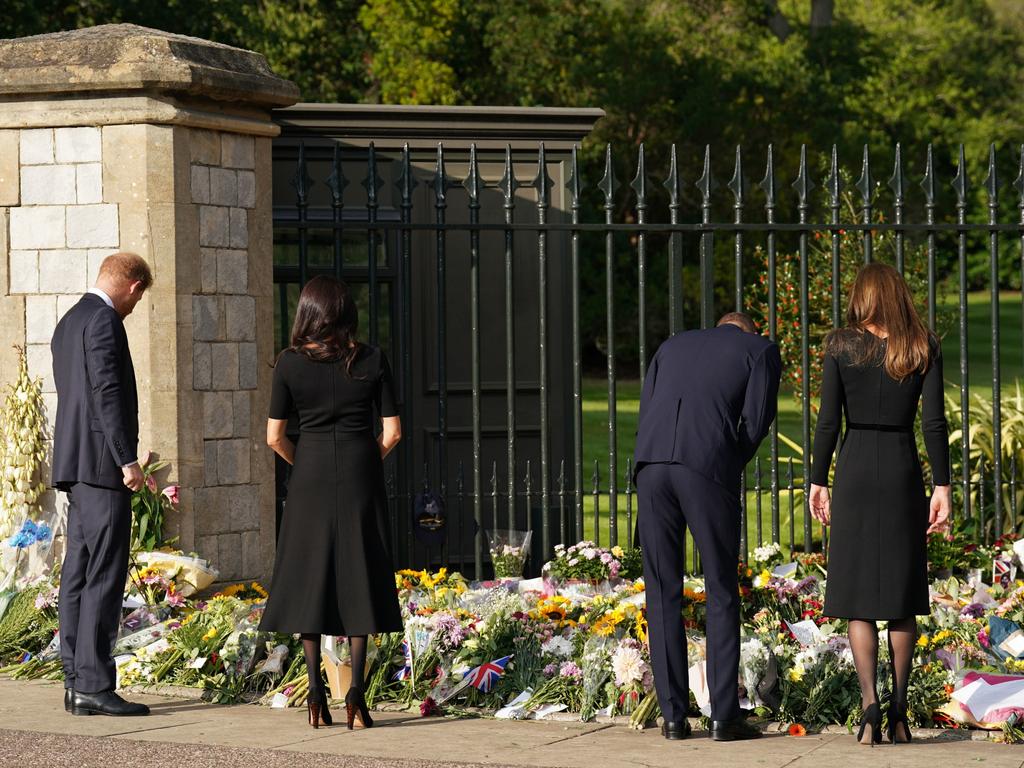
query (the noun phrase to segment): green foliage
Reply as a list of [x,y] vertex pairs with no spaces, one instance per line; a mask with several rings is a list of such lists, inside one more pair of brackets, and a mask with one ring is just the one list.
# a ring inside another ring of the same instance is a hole
[[[649,218],[667,221],[666,194],[662,186],[670,144],[677,143],[683,180],[682,217],[695,220],[700,198],[693,184],[704,145],[711,144],[719,181],[731,170],[723,156],[737,143],[747,148],[747,178],[759,178],[766,144],[774,142],[779,184],[778,220],[794,220],[795,199],[787,184],[796,174],[800,143],[822,154],[835,142],[842,164],[856,167],[864,144],[873,151],[875,179],[887,178],[894,143],[902,141],[910,181],[907,220],[922,220],[924,207],[916,183],[923,171],[925,144],[934,143],[941,215],[948,223],[953,201],[946,183],[953,175],[957,143],[966,144],[972,222],[987,217],[983,179],[990,141],[999,147],[998,169],[1004,190],[1017,171],[1009,150],[1024,130],[1024,108],[1016,81],[1024,63],[1024,18],[1013,0],[850,0],[837,4],[827,24],[812,30],[808,0],[646,0],[518,0],[218,0],[8,0],[0,6],[0,37],[13,37],[112,22],[131,22],[261,51],[276,72],[298,83],[304,100],[420,104],[598,106],[607,112],[582,148],[585,219],[600,220],[604,201],[594,186],[603,173],[603,143],[613,142],[619,189],[613,202],[616,221],[634,219],[633,179],[637,146],[645,144],[650,169]],[[606,339],[604,242],[599,235],[582,237],[582,327],[585,349],[595,365],[614,342],[622,371],[636,370],[638,359],[636,243],[617,235],[611,273],[619,325],[614,339]],[[668,335],[667,237],[648,236],[648,349]],[[684,327],[696,326],[698,303],[694,238],[685,236],[682,284]],[[968,237],[968,288],[986,287],[990,268],[985,236]],[[729,269],[718,269],[717,312],[732,306]],[[1002,287],[1020,288],[1019,266],[1005,257],[997,270]],[[732,217],[721,189],[712,210],[716,221]],[[1015,195],[1003,194],[999,206],[1004,219],[1014,215]],[[718,237],[717,258],[726,259],[732,238]],[[939,259],[939,277],[948,276],[956,261]],[[780,252],[793,252],[793,239],[779,235]],[[886,188],[877,202],[887,211],[893,199]],[[945,235],[939,246],[947,255],[954,243]],[[750,250],[759,242],[746,242],[750,282]],[[779,33],[779,19],[785,19],[789,34]],[[812,221],[824,211],[815,200]]]
[[14,595],[0,621],[0,663],[7,664],[11,663],[27,652],[35,653],[51,640],[57,628],[57,614],[55,605],[49,605],[41,611],[35,607],[36,599],[51,590],[51,584],[44,584],[21,591]]
[[131,548],[133,552],[155,550],[164,545],[163,530],[166,513],[174,508],[167,496],[159,490],[154,474],[169,465],[167,461],[142,464],[142,469],[145,480],[140,490],[133,493],[131,502],[133,517]]
[[[968,474],[973,485],[971,498],[974,514],[979,515],[979,486],[983,464],[986,481],[986,508],[982,517],[986,529],[993,527],[994,519],[991,509],[995,450],[995,425],[992,395],[974,394],[970,399],[968,416],[969,424],[968,438],[969,460]],[[1017,469],[1016,509],[1024,509],[1024,487],[1020,480],[1024,467],[1024,385],[1018,380],[1011,391],[1006,386],[1001,400],[999,453],[1001,458],[1002,492],[1002,506],[1005,519],[1009,519],[1012,468],[1015,460]],[[961,423],[959,398],[947,392],[946,399],[946,410],[950,428],[950,453],[954,492],[959,494],[958,481],[964,474],[962,450],[963,442],[963,431]]]

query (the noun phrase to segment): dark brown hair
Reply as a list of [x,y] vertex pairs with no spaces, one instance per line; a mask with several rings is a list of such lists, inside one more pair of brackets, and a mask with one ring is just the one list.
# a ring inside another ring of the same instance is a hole
[[348,373],[359,349],[359,344],[355,337],[358,329],[358,310],[346,283],[333,277],[322,275],[313,278],[304,287],[301,292],[292,329],[290,349],[315,361],[342,361]]
[[756,328],[754,323],[750,316],[742,312],[729,312],[721,317],[716,326],[721,326],[726,324],[730,324],[736,326],[749,333],[756,334]]
[[887,334],[883,363],[887,373],[895,380],[902,381],[915,372],[924,373],[930,362],[932,341],[928,330],[918,315],[908,286],[897,270],[887,264],[871,263],[861,268],[852,287],[847,310],[847,327],[830,335],[827,344],[832,355],[846,353],[855,365],[871,364],[883,357],[881,340],[869,333],[864,333],[869,324],[884,329]]

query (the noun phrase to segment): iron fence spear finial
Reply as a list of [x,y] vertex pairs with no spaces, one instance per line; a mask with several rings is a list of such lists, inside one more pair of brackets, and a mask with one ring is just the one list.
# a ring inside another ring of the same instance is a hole
[[638,159],[636,175],[631,183],[631,187],[634,191],[636,195],[636,209],[640,212],[644,211],[647,207],[646,197],[647,193],[645,159],[645,148],[641,142],[638,152]]
[[734,196],[734,209],[742,209],[744,202],[744,197],[746,190],[745,182],[743,173],[742,150],[741,146],[737,145],[735,149],[735,163],[733,176],[728,183],[728,187],[732,192]]

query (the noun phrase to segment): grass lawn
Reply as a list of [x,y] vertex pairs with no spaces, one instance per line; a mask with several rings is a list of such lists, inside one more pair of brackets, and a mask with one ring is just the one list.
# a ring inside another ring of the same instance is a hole
[[[607,384],[605,378],[586,378],[583,383],[583,443],[585,488],[592,489],[596,461],[602,490],[608,486],[609,446]],[[968,296],[968,354],[970,391],[987,397],[992,392],[990,294],[979,292]],[[633,453],[640,395],[639,379],[621,380],[617,381],[616,413],[617,417],[618,542],[625,545],[627,535],[625,482],[626,460]],[[1024,380],[1024,354],[1021,325],[1021,295],[1017,292],[1003,292],[1000,298],[1000,353],[1003,391],[1010,391],[1015,379]],[[780,528],[784,545],[789,545],[790,527],[787,459],[793,456],[795,483],[798,489],[802,481],[801,455],[779,440]],[[779,397],[778,428],[780,433],[798,443],[802,441],[802,420],[800,406],[790,392],[783,392]],[[955,323],[943,337],[944,374],[948,391],[955,395],[959,390],[959,328]],[[601,543],[609,543],[609,498],[606,493],[599,496],[600,521],[596,529],[594,519],[595,497],[591,492],[585,498],[584,532],[592,539],[596,532]],[[749,490],[747,496],[748,545],[751,549],[757,545],[757,494]],[[793,494],[795,546],[803,547],[802,492]],[[762,539],[767,542],[771,537],[771,501],[769,493],[761,493]],[[761,445],[762,485],[769,485],[770,440]],[[812,533],[815,548],[820,547],[821,529],[815,522]],[[944,297],[944,304],[957,307],[956,292]],[[748,470],[748,489],[754,486],[752,463]],[[632,500],[634,520],[637,506],[635,494]]]

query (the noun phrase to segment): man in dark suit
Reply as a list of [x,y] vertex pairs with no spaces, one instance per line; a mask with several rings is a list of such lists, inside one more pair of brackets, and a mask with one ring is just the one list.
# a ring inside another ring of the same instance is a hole
[[58,323],[51,344],[58,403],[55,425],[52,484],[69,495],[68,523],[59,599],[60,644],[65,680],[65,710],[77,715],[145,715],[149,710],[144,705],[127,702],[115,693],[116,671],[111,652],[117,637],[128,563],[131,528],[131,492],[142,487],[143,475],[137,460],[138,428],[138,401],[134,371],[123,323],[152,282],[150,267],[138,254],[118,253],[104,259],[95,285]]
[[781,362],[778,346],[757,334],[751,319],[740,312],[724,315],[716,328],[678,333],[662,344],[650,364],[642,392],[634,463],[639,503],[639,532],[644,564],[650,651],[657,693],[664,718],[663,733],[669,740],[688,737],[688,664],[683,620],[684,532],[688,526],[702,558],[707,598],[707,676],[711,699],[712,739],[723,741],[758,737],[761,732],[742,718],[738,704],[739,626],[738,564],[741,507],[739,478],[775,419]]

